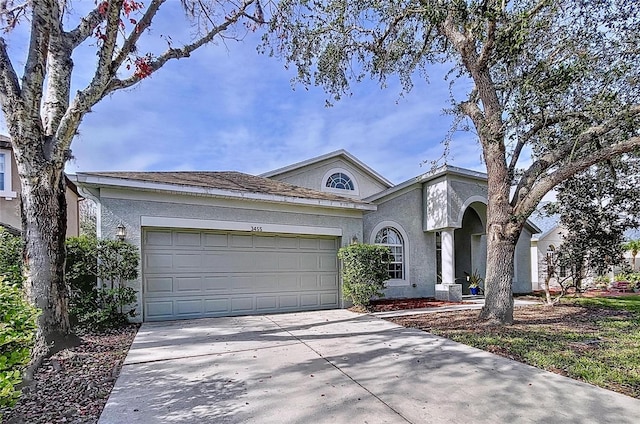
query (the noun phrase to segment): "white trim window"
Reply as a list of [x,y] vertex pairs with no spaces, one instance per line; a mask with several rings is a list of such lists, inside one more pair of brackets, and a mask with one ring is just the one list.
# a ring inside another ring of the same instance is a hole
[[353,174],[347,170],[342,168],[334,168],[329,170],[324,174],[321,185],[321,191],[350,196],[359,196],[359,191],[358,182]]
[[388,266],[390,280],[400,280],[404,279],[404,241],[399,231],[392,227],[384,227],[377,232],[374,242],[378,245],[387,246],[391,252],[391,260]]
[[12,190],[12,183],[11,152],[10,150],[0,149],[0,197],[3,197],[9,200],[10,199],[17,197],[17,193]]
[[328,178],[326,183],[326,187],[336,189],[349,190],[354,191],[354,184],[349,176],[342,172],[338,172],[333,174]]

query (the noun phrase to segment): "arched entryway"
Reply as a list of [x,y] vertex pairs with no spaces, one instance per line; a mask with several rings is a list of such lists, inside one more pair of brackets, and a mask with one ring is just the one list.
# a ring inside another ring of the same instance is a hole
[[455,244],[455,271],[456,283],[462,284],[463,288],[463,294],[469,294],[469,283],[466,276],[476,273],[484,279],[486,268],[486,205],[480,202],[474,202],[469,205],[464,212],[461,222],[461,227],[455,230],[454,236]]

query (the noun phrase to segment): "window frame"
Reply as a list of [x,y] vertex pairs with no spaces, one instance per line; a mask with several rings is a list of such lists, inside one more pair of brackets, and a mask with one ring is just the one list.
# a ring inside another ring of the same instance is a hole
[[4,160],[4,176],[3,174],[4,189],[0,191],[0,196],[7,200],[11,200],[17,197],[17,193],[14,191],[12,191],[12,151],[8,149],[0,149],[0,160]]
[[[330,175],[327,179],[325,183],[325,187],[332,189],[343,190],[354,191],[355,185],[352,180],[349,176],[342,172],[337,172]],[[337,187],[336,184],[340,184],[346,187]]]
[[[334,194],[351,197],[359,197],[359,186],[358,182],[353,173],[343,168],[333,168],[325,172],[322,179],[321,184],[320,190],[324,192],[328,192]],[[327,183],[332,176],[336,174],[336,173],[340,173],[349,178],[353,186],[353,190],[347,189],[341,189],[337,188],[327,187]]]
[[[377,234],[384,229],[387,228],[394,230],[401,239],[402,243],[402,278],[391,278],[385,281],[388,287],[401,286],[410,286],[409,263],[409,259],[408,255],[409,249],[409,239],[403,227],[396,222],[390,221],[384,221],[377,224],[372,231],[370,235],[370,244],[380,245],[384,245],[386,244],[376,243]],[[396,245],[388,245],[391,246],[398,246]]]

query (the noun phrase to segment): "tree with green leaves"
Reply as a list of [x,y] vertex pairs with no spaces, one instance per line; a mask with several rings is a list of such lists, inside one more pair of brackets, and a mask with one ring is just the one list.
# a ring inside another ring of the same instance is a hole
[[[133,87],[162,68],[169,61],[187,58],[195,51],[220,39],[240,37],[263,21],[263,12],[259,0],[180,0],[187,17],[183,26],[175,16],[175,28],[178,33],[190,24],[194,31],[192,41],[180,46],[174,40],[182,38],[151,32],[152,25],[166,0],[150,0],[144,3],[134,0],[98,0],[94,2],[75,2],[71,0],[5,0],[0,3],[0,25],[6,34],[20,27],[29,34],[30,40],[26,49],[10,49],[8,36],[0,37],[0,101],[16,162],[21,185],[22,229],[25,242],[26,287],[27,296],[42,312],[38,320],[38,338],[49,346],[62,343],[70,332],[67,289],[64,282],[66,215],[64,165],[71,155],[71,145],[83,119],[98,102],[115,92]],[[82,59],[94,61],[93,73],[89,78],[74,71],[74,61],[88,51],[92,52]],[[46,353],[36,351],[36,358]]]
[[572,284],[580,291],[582,282],[589,273],[599,275],[607,274],[611,266],[619,265],[624,262],[622,244],[625,231],[639,226],[640,208],[640,158],[632,155],[626,155],[591,167],[560,184],[557,189],[557,201],[546,206],[547,213],[560,215],[560,224],[567,230],[562,243],[557,249],[558,254],[557,265],[569,270]]
[[622,246],[625,251],[627,251],[631,252],[632,256],[633,264],[633,270],[635,271],[637,270],[636,265],[636,257],[640,251],[640,240],[631,240],[625,243]]
[[512,288],[515,246],[527,219],[544,195],[561,182],[592,165],[640,147],[640,31],[640,4],[632,0],[375,0],[282,0],[270,23],[270,33],[265,39],[265,51],[297,66],[299,82],[322,85],[336,100],[348,93],[351,84],[369,76],[379,79],[382,84],[390,77],[398,77],[407,91],[418,78],[427,80],[433,65],[450,65],[452,112],[460,124],[471,123],[481,147],[488,177],[486,302],[479,317],[494,323],[511,323],[513,319]]

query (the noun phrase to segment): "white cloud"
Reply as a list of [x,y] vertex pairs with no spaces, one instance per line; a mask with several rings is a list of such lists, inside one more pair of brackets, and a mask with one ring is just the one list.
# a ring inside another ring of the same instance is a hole
[[[260,34],[249,33],[243,42],[230,41],[196,51],[190,58],[172,62],[133,89],[116,93],[101,102],[86,116],[71,147],[76,160],[68,165],[68,171],[129,170],[234,170],[252,173],[260,173],[342,148],[346,149],[396,184],[426,171],[420,163],[440,157],[443,150],[442,142],[450,126],[452,118],[441,113],[449,104],[449,86],[443,79],[443,67],[434,67],[430,85],[418,79],[412,91],[403,96],[398,82],[391,78],[385,90],[372,80],[353,86],[353,96],[345,98],[330,108],[325,107],[327,96],[321,88],[296,86],[292,91],[290,80],[295,74],[276,59],[257,54],[255,48]],[[159,13],[169,15],[155,25],[140,53],[163,50],[166,46],[165,36],[171,31],[174,45],[191,40],[189,26],[177,24],[178,2],[167,2]],[[481,170],[480,151],[471,134],[456,134],[451,145],[450,164]],[[76,86],[81,87],[92,75],[96,55],[90,46],[86,46],[75,56]]]

